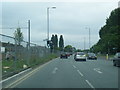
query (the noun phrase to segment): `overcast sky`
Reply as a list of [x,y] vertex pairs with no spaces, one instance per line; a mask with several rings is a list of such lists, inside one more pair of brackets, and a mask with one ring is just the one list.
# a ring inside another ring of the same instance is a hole
[[[4,28],[19,27],[17,26],[23,27],[27,27],[27,21],[30,20],[31,20],[31,42],[44,46],[46,44],[43,40],[47,38],[47,14],[46,9],[47,7],[56,6],[56,9],[50,9],[50,13],[49,11],[50,17],[50,38],[52,34],[57,34],[59,39],[60,34],[61,35],[63,35],[65,41],[65,45],[71,45],[77,48],[83,49],[84,47],[84,37],[85,39],[85,47],[88,48],[89,46],[88,41],[89,43],[89,32],[88,28],[90,28],[91,34],[91,46],[95,44],[99,39],[99,31],[102,26],[105,25],[106,19],[108,17],[109,17],[111,11],[118,7],[118,2],[3,2],[2,5],[2,23],[0,23],[0,28],[1,26]],[[15,29],[6,29],[2,30],[2,32],[3,34],[13,36]],[[22,29],[23,34],[24,36],[24,40],[27,41],[27,29]],[[19,21],[19,25],[18,23]]]

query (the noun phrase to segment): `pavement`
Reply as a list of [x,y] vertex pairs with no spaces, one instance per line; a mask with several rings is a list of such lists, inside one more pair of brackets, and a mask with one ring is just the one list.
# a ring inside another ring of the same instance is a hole
[[98,58],[98,60],[77,61],[76,62],[73,58],[73,56],[71,56],[67,59],[63,59],[57,58],[35,69],[14,81],[6,85],[2,85],[6,88],[93,88],[91,89],[100,88],[118,88],[118,77],[119,73],[118,72],[120,69],[119,67],[114,67],[112,61],[109,61],[104,59]]

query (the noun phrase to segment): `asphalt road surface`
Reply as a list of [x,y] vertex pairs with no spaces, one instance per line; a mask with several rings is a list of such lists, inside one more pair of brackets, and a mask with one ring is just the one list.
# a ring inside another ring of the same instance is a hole
[[87,60],[86,62],[84,61],[75,61],[73,58],[73,56],[71,56],[67,59],[63,59],[57,58],[51,61],[46,64],[39,67],[27,75],[22,79],[18,80],[13,83],[11,83],[10,88],[94,88],[118,88],[118,69],[120,69],[120,68],[116,67],[114,67],[112,61],[108,61],[103,59],[98,58],[98,60]]

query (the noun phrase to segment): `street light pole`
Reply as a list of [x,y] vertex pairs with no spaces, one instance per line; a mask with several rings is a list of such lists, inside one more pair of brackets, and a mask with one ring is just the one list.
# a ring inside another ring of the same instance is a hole
[[28,49],[30,49],[30,20],[28,20]]
[[27,64],[29,68],[29,64],[30,54],[30,20],[28,20],[28,57]]
[[[50,8],[52,9],[56,9],[56,7],[51,7],[47,7],[47,44],[49,44],[49,12]],[[48,46],[49,48],[49,45]]]
[[49,41],[49,6],[47,9],[47,38]]
[[90,27],[89,29],[89,50],[91,46],[90,37]]
[[87,27],[85,28],[89,30],[89,51],[91,46],[90,35],[90,28]]

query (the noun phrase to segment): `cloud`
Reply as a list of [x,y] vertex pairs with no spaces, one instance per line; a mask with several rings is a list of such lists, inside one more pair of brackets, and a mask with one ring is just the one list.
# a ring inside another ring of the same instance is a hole
[[[70,3],[60,2],[62,3],[52,2],[34,2],[30,3],[22,2],[21,3],[15,2],[4,2],[2,5],[2,17],[3,21],[0,24],[1,25],[8,28],[15,27],[15,28],[19,26],[22,27],[27,27],[28,20],[31,20],[31,41],[37,43],[45,45],[45,42],[42,42],[43,39],[46,39],[47,35],[46,36],[47,32],[47,7],[54,6],[58,7],[57,8],[53,10],[54,9],[50,9],[49,13],[50,17],[50,29],[49,27],[50,32],[50,36],[53,34],[64,35],[65,39],[65,44],[72,44],[78,48],[79,48],[78,42],[80,44],[81,48],[83,48],[84,42],[83,38],[86,37],[86,40],[87,40],[89,31],[87,31],[89,30],[84,28],[89,27],[90,27],[91,31],[91,45],[95,44],[99,39],[99,31],[100,29],[105,23],[106,18],[109,16],[111,11],[117,7],[117,2],[112,2],[114,3],[108,2],[86,2],[76,3],[74,2]],[[12,30],[8,29],[4,29],[3,32],[5,34],[13,36],[15,29]],[[27,40],[28,29],[22,29],[22,31],[24,34],[24,39]],[[86,41],[86,44],[87,42],[89,41]],[[87,48],[89,47],[87,46],[86,46]],[[19,21],[19,25],[18,23]]]

